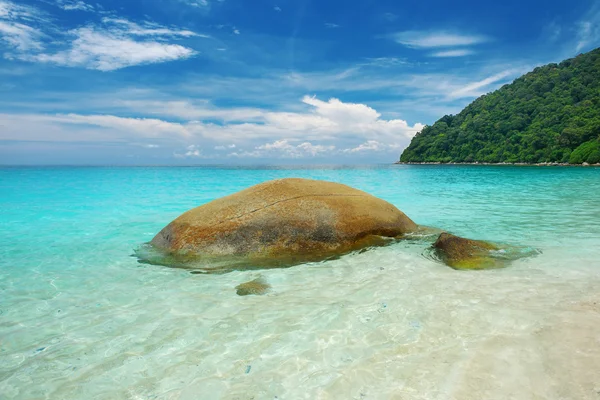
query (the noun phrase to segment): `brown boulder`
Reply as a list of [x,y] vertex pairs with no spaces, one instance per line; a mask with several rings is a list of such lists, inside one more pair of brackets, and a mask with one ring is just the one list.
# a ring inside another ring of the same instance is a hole
[[449,266],[456,269],[478,269],[497,268],[503,266],[499,264],[501,260],[497,259],[492,256],[493,252],[501,249],[494,244],[488,242],[468,239],[460,237],[445,232],[440,234],[433,247],[441,260]]
[[417,225],[392,204],[361,191],[339,183],[304,179],[290,178],[266,182],[223,198],[218,199],[184,213],[159,232],[151,242],[152,247],[167,253],[169,258],[190,261],[195,257],[227,259],[227,266],[237,262],[246,263],[249,267],[282,266],[321,260],[365,247],[384,243],[383,238],[395,238],[417,229]]
[[235,287],[236,292],[239,296],[256,295],[261,295],[265,294],[270,290],[271,286],[262,278],[258,278],[251,281],[243,283]]

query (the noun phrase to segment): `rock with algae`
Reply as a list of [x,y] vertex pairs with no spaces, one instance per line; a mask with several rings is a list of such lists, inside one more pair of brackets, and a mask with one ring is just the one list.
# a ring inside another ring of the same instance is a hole
[[258,278],[251,281],[240,284],[240,285],[236,286],[236,292],[239,296],[256,295],[264,295],[270,290],[271,286],[262,278]]
[[506,267],[513,260],[534,254],[538,251],[532,248],[503,245],[477,240],[468,239],[453,235],[446,232],[442,232],[432,247],[437,257],[447,265],[455,269],[465,270],[489,269]]

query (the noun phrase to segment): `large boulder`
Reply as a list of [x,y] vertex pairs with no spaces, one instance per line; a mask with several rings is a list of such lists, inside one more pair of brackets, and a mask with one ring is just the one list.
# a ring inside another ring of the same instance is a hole
[[151,246],[168,255],[162,263],[184,264],[196,260],[226,260],[219,268],[228,268],[240,263],[252,267],[281,266],[321,260],[366,247],[385,243],[384,238],[396,238],[417,229],[417,225],[392,204],[361,191],[339,183],[304,179],[289,178],[266,182],[223,198],[218,199],[184,213],[159,232],[151,242]]

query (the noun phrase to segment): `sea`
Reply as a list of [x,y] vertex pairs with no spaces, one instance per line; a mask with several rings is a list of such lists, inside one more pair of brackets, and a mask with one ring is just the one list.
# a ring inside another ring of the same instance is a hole
[[[458,400],[529,399],[600,399],[600,167],[560,167],[429,165],[378,165],[372,166],[172,167],[0,167],[0,399],[454,399]],[[323,262],[278,269],[238,271],[221,274],[193,274],[187,270],[140,263],[134,253],[174,218],[187,210],[261,182],[288,176],[342,182],[391,202],[419,224],[441,229],[465,237],[536,249],[534,255],[514,261],[505,269],[457,271],[429,256],[430,240],[408,240]],[[235,286],[259,277],[270,284],[271,292],[261,296],[237,296]]]

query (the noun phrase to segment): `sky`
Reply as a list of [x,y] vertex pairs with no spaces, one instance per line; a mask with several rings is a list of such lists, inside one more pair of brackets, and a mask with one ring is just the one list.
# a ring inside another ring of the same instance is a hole
[[566,59],[600,46],[600,2],[595,0],[545,1],[511,0],[497,1],[299,0],[0,0],[0,165],[126,165],[271,164],[362,164],[395,162],[417,131],[447,114],[455,114],[480,95],[493,91],[539,65]]

